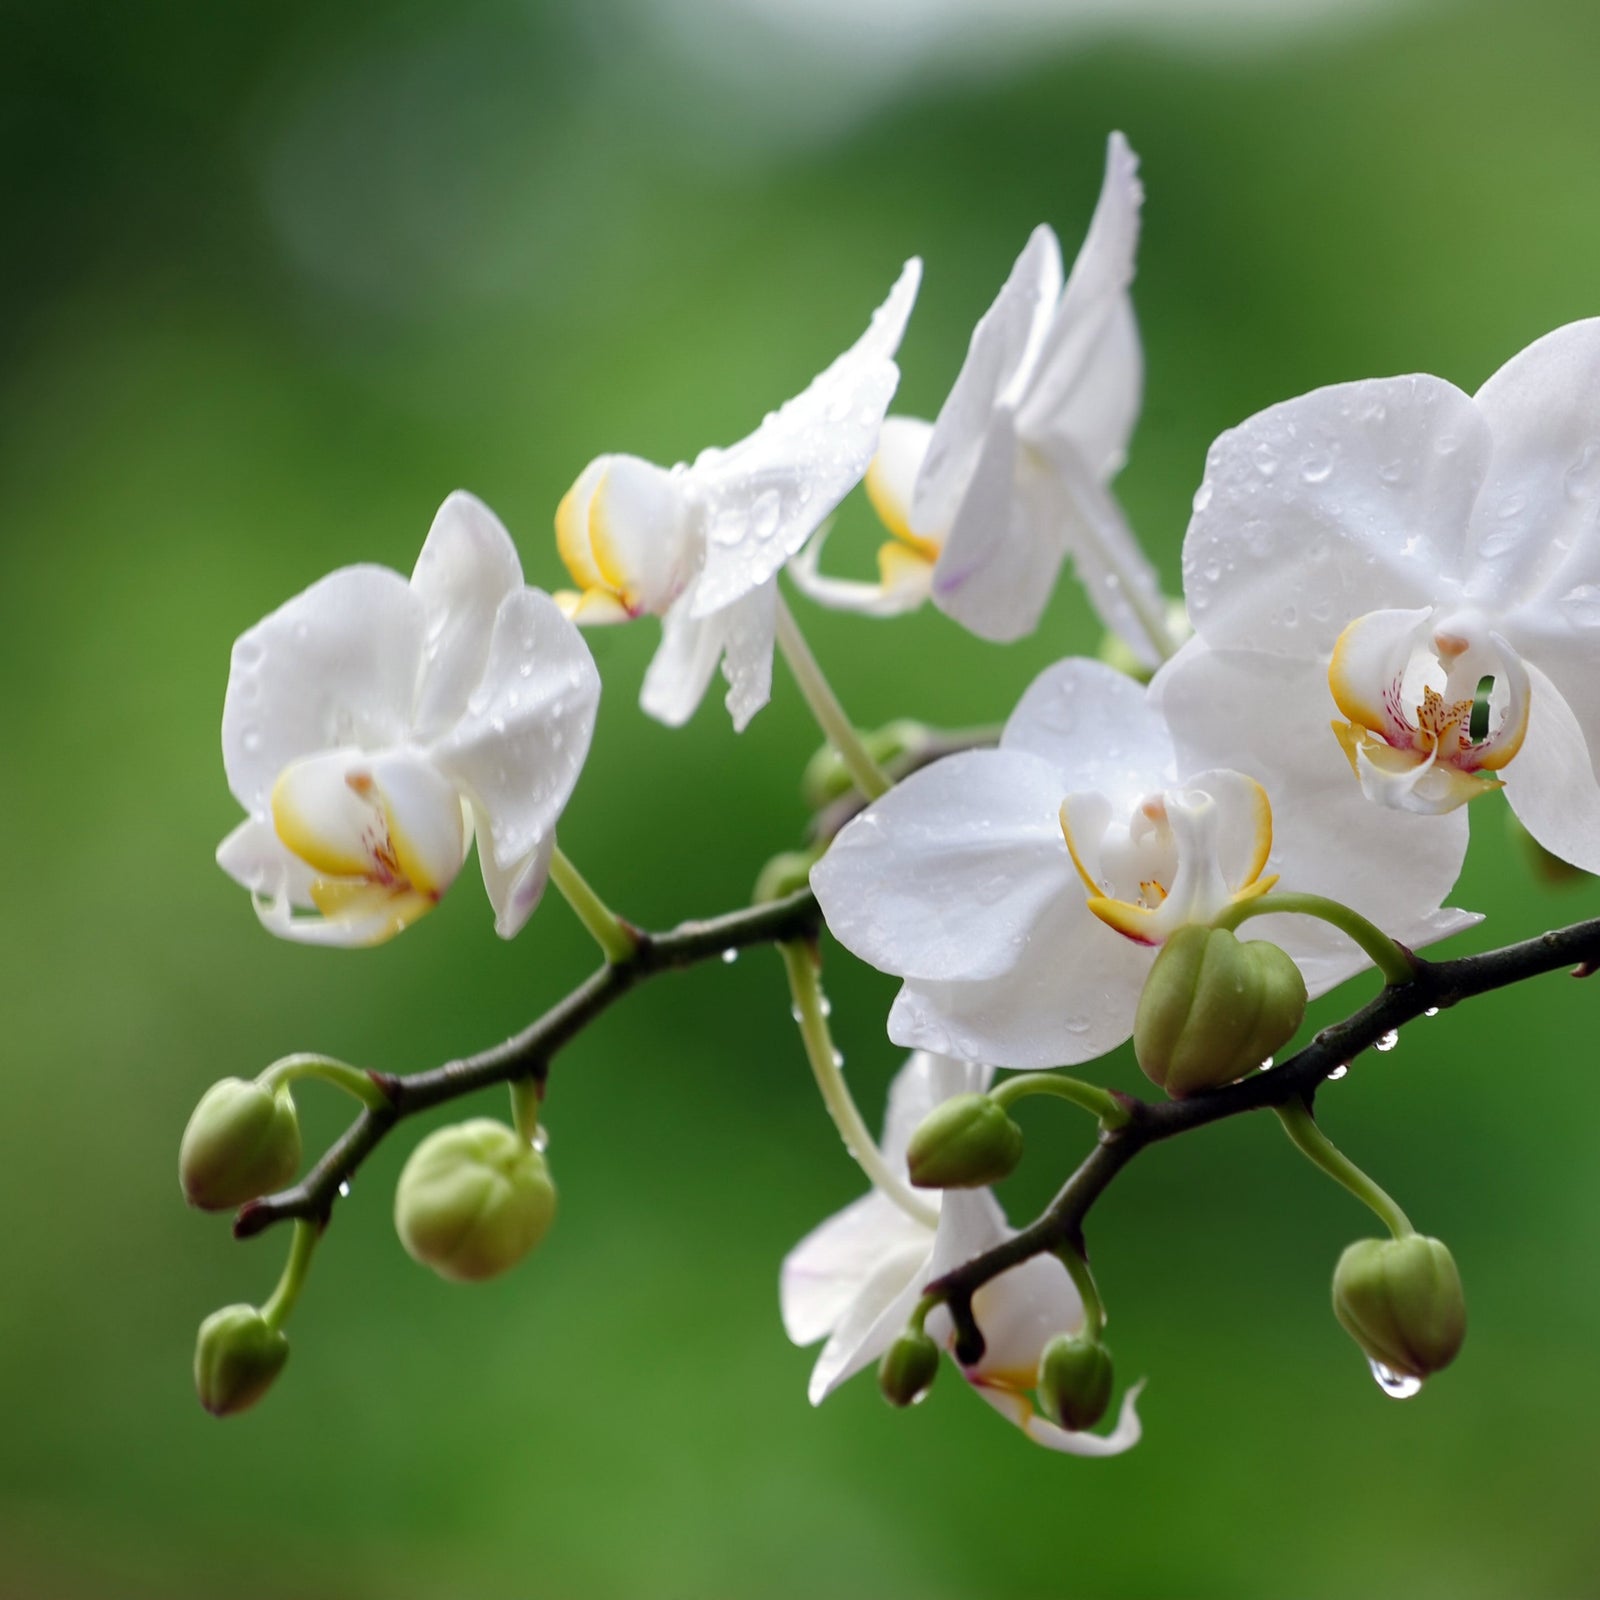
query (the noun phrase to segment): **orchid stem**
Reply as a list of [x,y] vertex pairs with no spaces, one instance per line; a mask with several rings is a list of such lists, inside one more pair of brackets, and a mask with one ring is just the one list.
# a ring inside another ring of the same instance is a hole
[[1105,1127],[1113,1129],[1125,1126],[1130,1118],[1125,1106],[1106,1090],[1059,1073],[1040,1072],[1022,1074],[1009,1078],[990,1091],[990,1098],[1007,1111],[1016,1101],[1031,1095],[1044,1094],[1065,1100],[1096,1116]]
[[892,1171],[868,1130],[841,1072],[842,1060],[835,1049],[827,1019],[815,948],[806,942],[783,942],[777,946],[784,962],[801,1037],[820,1092],[846,1148],[874,1186],[908,1216],[932,1229],[938,1222],[938,1209],[916,1195],[905,1181]]
[[781,595],[776,600],[777,644],[818,725],[839,756],[857,789],[870,800],[880,797],[893,785],[880,766],[870,755],[827,680]]
[[271,1329],[280,1330],[292,1312],[305,1282],[314,1248],[320,1233],[318,1224],[299,1218],[295,1223],[289,1253],[279,1282],[268,1300],[261,1309],[261,1317]]
[[1409,952],[1370,921],[1343,904],[1320,895],[1290,892],[1270,892],[1252,899],[1236,903],[1217,920],[1215,926],[1232,931],[1247,919],[1259,915],[1277,913],[1309,915],[1323,920],[1347,935],[1366,953],[1383,975],[1388,985],[1402,985],[1410,982],[1418,975],[1415,960]]
[[1317,1126],[1306,1103],[1301,1099],[1273,1108],[1290,1139],[1304,1155],[1375,1213],[1397,1239],[1411,1235],[1415,1230],[1399,1206],[1386,1192],[1339,1151]]
[[277,1060],[260,1074],[257,1081],[265,1089],[273,1091],[297,1081],[309,1078],[328,1083],[351,1095],[370,1110],[383,1110],[389,1105],[387,1096],[369,1072],[327,1056],[314,1053],[295,1053]]
[[553,851],[550,864],[550,878],[585,928],[598,944],[607,962],[613,966],[631,959],[638,947],[638,937],[604,902],[558,845]]
[[518,1135],[530,1145],[535,1144],[542,1106],[544,1084],[541,1077],[531,1075],[512,1079],[509,1086],[512,1108],[513,1124]]
[[1106,1320],[1104,1305],[1086,1257],[1074,1245],[1064,1243],[1057,1248],[1056,1254],[1066,1268],[1082,1301],[1084,1312],[1083,1337],[1093,1343],[1100,1343]]

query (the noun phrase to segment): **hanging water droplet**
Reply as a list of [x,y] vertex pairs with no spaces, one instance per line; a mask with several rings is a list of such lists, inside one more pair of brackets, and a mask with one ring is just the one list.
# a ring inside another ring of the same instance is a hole
[[1398,1374],[1374,1359],[1369,1358],[1369,1366],[1374,1380],[1385,1394],[1392,1398],[1400,1400],[1408,1399],[1419,1393],[1423,1385],[1422,1379],[1413,1376]]
[[1436,1017],[1439,1013],[1440,1007],[1428,1007],[1424,1013],[1424,1017]]
[[1275,1057],[1270,1055],[1260,1063],[1260,1070],[1265,1071],[1272,1069],[1275,1063]]
[[536,1128],[531,1141],[532,1147],[538,1152],[543,1153],[549,1146],[550,1136],[547,1128],[542,1124]]
[[1393,1050],[1399,1042],[1399,1036],[1396,1030],[1390,1029],[1376,1041],[1374,1047],[1377,1051],[1385,1053]]
[[1327,1075],[1327,1081],[1333,1082],[1341,1080],[1348,1074],[1349,1068],[1348,1063],[1341,1063],[1334,1067]]
[[819,1006],[820,1014],[824,1017],[830,1017],[832,1013],[832,1007],[831,1002],[826,996],[822,996],[819,1002]]
[[831,1060],[833,1066],[837,1069],[841,1069],[844,1065],[844,1057],[842,1052],[836,1048],[832,1052]]
[[798,1025],[803,1024],[804,1020],[804,1013],[798,1005],[791,1005],[790,1012],[793,1021]]
[[725,964],[730,965],[737,961],[739,952],[736,948],[731,947],[724,950],[721,954],[721,961]]
[[338,1187],[338,1193],[341,1198],[347,1198],[351,1191],[351,1186],[349,1180],[342,1180]]

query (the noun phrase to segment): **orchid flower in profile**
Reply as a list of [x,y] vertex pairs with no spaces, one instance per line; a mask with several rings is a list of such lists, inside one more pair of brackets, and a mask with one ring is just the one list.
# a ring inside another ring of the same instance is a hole
[[[797,1346],[826,1340],[810,1379],[809,1398],[818,1405],[845,1381],[878,1361],[908,1321],[928,1282],[1003,1241],[1010,1233],[998,1203],[987,1190],[926,1191],[938,1218],[936,1226],[912,1217],[875,1189],[814,1229],[785,1259],[780,1278],[780,1302],[786,1332]],[[1117,1454],[1138,1442],[1137,1387],[1126,1396],[1117,1424],[1108,1436],[1057,1427],[1037,1412],[1032,1395],[1040,1354],[1054,1335],[1078,1331],[1084,1319],[1083,1304],[1063,1264],[1053,1256],[1036,1257],[996,1278],[974,1296],[974,1314],[986,1338],[985,1356],[962,1374],[986,1400],[1042,1446],[1084,1457]],[[987,1090],[992,1071],[920,1051],[910,1056],[891,1085],[883,1142],[884,1159],[902,1176],[909,1137],[927,1114],[952,1096]],[[953,1346],[953,1327],[941,1307],[927,1317],[927,1332],[948,1350]]]
[[[1333,896],[1411,946],[1433,941],[1477,920],[1439,907],[1459,872],[1465,836],[1403,813],[1374,813],[1352,786],[1293,760],[1304,753],[1292,740],[1252,749],[1244,738],[1228,747],[1235,765],[1222,766],[1209,738],[1214,727],[1250,722],[1249,706],[1199,703],[1169,725],[1161,710],[1165,694],[1191,695],[1199,652],[1193,643],[1146,689],[1102,663],[1073,659],[1050,667],[1032,684],[1006,724],[998,748],[954,754],[909,776],[844,828],[810,876],[832,934],[862,959],[905,980],[889,1017],[889,1035],[898,1044],[1030,1070],[1094,1059],[1127,1039],[1156,948],[1181,925],[1204,923],[1273,887]],[[1260,917],[1257,930],[1292,956],[1315,995],[1364,967],[1368,958],[1343,934],[1322,922],[1272,913]]]
[[476,497],[457,491],[440,506],[410,580],[381,566],[350,566],[325,577],[242,635],[234,647],[223,713],[222,743],[228,786],[248,815],[216,852],[220,866],[251,892],[261,921],[272,933],[307,944],[358,946],[384,942],[433,908],[455,879],[475,835],[484,882],[503,938],[518,932],[542,895],[555,842],[554,829],[585,760],[596,717],[600,680],[583,638],[546,594],[524,585],[515,547],[497,518]]
[[1211,449],[1184,550],[1186,587],[1197,632],[1221,655],[1242,655],[1235,676],[1249,674],[1263,696],[1298,700],[1299,739],[1329,741],[1326,718],[1362,792],[1380,808],[1439,815],[1499,786],[1529,833],[1550,852],[1590,872],[1600,871],[1600,402],[1600,319],[1558,328],[1515,356],[1471,398],[1440,378],[1421,375],[1334,385],[1270,408],[1220,437]]
[[664,638],[645,678],[640,704],[652,717],[676,727],[696,710],[720,659],[729,687],[727,706],[739,731],[768,700],[776,629],[777,574],[862,477],[878,446],[879,430],[900,375],[894,359],[920,284],[921,262],[911,260],[860,340],[745,439],[726,449],[705,449],[692,464],[665,469],[631,455],[605,454],[586,466],[557,509],[558,550],[578,589],[557,594],[557,601],[581,625],[621,622],[649,614],[662,618]]
[[1065,284],[1059,242],[1048,225],[1037,227],[998,296],[975,330],[965,362],[935,422],[891,416],[865,481],[869,497],[892,538],[878,551],[879,581],[873,585],[820,574],[821,538],[806,549],[791,568],[796,584],[821,604],[883,616],[911,610],[927,599],[982,638],[1007,642],[1033,632],[1069,554],[1102,621],[1128,643],[1146,666],[1155,667],[1169,652],[1165,602],[1154,573],[1106,486],[1122,466],[1142,397],[1142,355],[1130,297],[1142,194],[1135,156],[1120,134],[1110,136],[1103,186],[1087,236]]

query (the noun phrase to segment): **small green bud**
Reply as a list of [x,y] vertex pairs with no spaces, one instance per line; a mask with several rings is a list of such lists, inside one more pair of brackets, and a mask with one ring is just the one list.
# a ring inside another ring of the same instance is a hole
[[300,1167],[302,1148],[296,1110],[288,1088],[269,1089],[254,1081],[228,1077],[208,1089],[195,1108],[183,1135],[180,1148],[180,1181],[188,1203],[207,1210],[230,1209],[290,1183]]
[[940,1351],[932,1338],[920,1330],[908,1328],[898,1336],[885,1353],[879,1366],[879,1387],[886,1400],[899,1408],[917,1403],[926,1395],[937,1375]]
[[1075,1431],[1093,1427],[1104,1417],[1110,1402],[1114,1375],[1111,1355],[1104,1345],[1080,1335],[1059,1335],[1052,1339],[1041,1354],[1037,1379],[1038,1397],[1048,1419],[1064,1428]]
[[[803,798],[812,810],[819,810],[850,792],[854,785],[847,766],[830,744],[823,744],[810,759],[802,775],[801,786]],[[930,731],[925,725],[909,719],[900,719],[862,734],[862,744],[872,760],[880,765],[891,765],[909,752],[924,745],[930,737]]]
[[1449,1250],[1439,1240],[1414,1234],[1398,1239],[1365,1239],[1351,1244],[1341,1255],[1333,1276],[1333,1308],[1339,1321],[1370,1359],[1399,1377],[1421,1379],[1449,1365],[1459,1351],[1465,1335],[1465,1304],[1459,1273]]
[[1247,1074],[1292,1037],[1304,1016],[1308,996],[1302,975],[1286,952],[1265,941],[1240,942],[1230,931],[1190,924],[1168,937],[1153,965],[1138,1003],[1134,1027],[1135,1051],[1143,1073],[1175,1098],[1227,1083]]
[[925,1188],[981,1188],[1007,1177],[1019,1164],[1023,1150],[1023,1131],[989,1095],[962,1093],[935,1107],[913,1132],[906,1153],[911,1184]]
[[543,1156],[511,1128],[493,1119],[481,1118],[437,1130],[416,1147],[401,1174],[395,1199],[395,1224],[404,1247],[417,1260],[451,1281],[481,1281],[508,1270],[541,1241],[553,1221],[557,1195]]
[[269,1325],[256,1307],[238,1303],[210,1314],[200,1325],[194,1360],[194,1378],[198,1396],[205,1409],[219,1417],[240,1413],[256,1403],[273,1384],[288,1358],[289,1344],[285,1334]]

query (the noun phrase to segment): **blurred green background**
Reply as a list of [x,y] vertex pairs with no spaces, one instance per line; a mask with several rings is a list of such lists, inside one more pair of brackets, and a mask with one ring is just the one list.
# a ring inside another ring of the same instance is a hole
[[[903,352],[902,408],[931,414],[1026,231],[1046,217],[1076,249],[1114,126],[1141,152],[1149,196],[1136,297],[1148,355],[1148,404],[1120,490],[1169,580],[1209,439],[1259,406],[1332,380],[1420,368],[1472,387],[1536,334],[1600,310],[1600,102],[1589,0],[1334,9],[1317,19],[1265,4],[1100,6],[663,3],[56,3],[6,11],[0,70],[0,642],[4,679],[0,812],[11,828],[3,958],[7,1103],[0,1129],[0,1594],[25,1597],[839,1596],[1566,1597],[1596,1593],[1600,1191],[1594,994],[1562,978],[1419,1025],[1324,1096],[1323,1123],[1458,1253],[1474,1321],[1461,1363],[1406,1406],[1383,1399],[1326,1308],[1332,1260],[1369,1222],[1260,1120],[1221,1126],[1140,1161],[1095,1213],[1093,1236],[1122,1374],[1149,1374],[1143,1446],[1107,1464],[1040,1453],[949,1380],[916,1414],[892,1415],[864,1379],[813,1413],[775,1311],[778,1260],[859,1185],[814,1097],[767,951],[639,991],[558,1062],[547,1111],[564,1215],[540,1256],[496,1285],[450,1289],[405,1258],[388,1223],[393,1179],[419,1128],[392,1137],[341,1207],[293,1326],[294,1361],[258,1412],[219,1426],[191,1396],[192,1329],[209,1308],[269,1290],[285,1237],[234,1245],[224,1222],[186,1211],[173,1178],[178,1132],[205,1085],[302,1047],[405,1072],[499,1040],[588,970],[587,942],[556,899],[504,946],[470,872],[437,914],[378,952],[333,954],[274,943],[210,856],[235,819],[216,744],[231,639],[330,567],[373,560],[408,570],[442,495],[469,485],[507,519],[533,582],[558,583],[550,513],[584,461],[613,447],[671,462],[741,435],[853,338],[908,253],[927,257],[928,281]],[[607,684],[595,749],[561,836],[601,889],[647,925],[731,907],[805,823],[796,777],[815,740],[790,684],[739,740],[715,700],[681,733],[647,723],[634,704],[655,627],[590,635]],[[1095,643],[1084,606],[1064,585],[1037,637],[1006,651],[982,646],[931,612],[888,625],[800,612],[858,719],[991,720],[1047,661]],[[1533,880],[1497,802],[1483,802],[1459,901],[1491,916],[1463,950],[1600,911],[1593,884],[1558,892]],[[893,983],[834,956],[835,1023],[871,1119],[897,1058],[880,1025]],[[1012,1204],[1021,1216],[1066,1168],[1082,1130],[1044,1108]],[[313,1086],[300,1097],[314,1145],[346,1114]],[[834,549],[875,542],[853,501]]]

